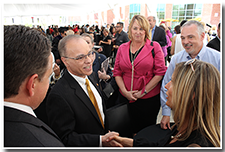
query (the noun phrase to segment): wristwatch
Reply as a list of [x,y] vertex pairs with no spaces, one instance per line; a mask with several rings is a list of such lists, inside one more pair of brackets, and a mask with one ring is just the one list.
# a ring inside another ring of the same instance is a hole
[[144,93],[147,94],[147,91],[145,89]]

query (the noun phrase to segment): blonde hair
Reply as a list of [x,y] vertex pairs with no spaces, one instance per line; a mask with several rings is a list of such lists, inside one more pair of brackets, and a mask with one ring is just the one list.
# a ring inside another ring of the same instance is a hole
[[137,15],[133,16],[132,20],[131,20],[128,31],[128,37],[131,41],[132,39],[132,35],[131,30],[133,25],[136,20],[137,22],[145,32],[145,42],[146,40],[146,39],[150,39],[149,30],[150,30],[150,26],[148,20],[142,15]]
[[185,133],[182,133],[182,136],[177,140],[184,140],[188,138],[193,130],[198,129],[202,135],[203,134],[214,146],[219,147],[220,145],[220,129],[219,125],[220,111],[220,76],[219,72],[212,64],[197,60],[192,64],[195,71],[192,70],[191,65],[184,65],[184,62],[177,64],[175,70],[173,74],[173,89],[172,100],[174,105],[176,105],[173,110],[174,116],[174,120],[178,130],[188,121],[188,126]]

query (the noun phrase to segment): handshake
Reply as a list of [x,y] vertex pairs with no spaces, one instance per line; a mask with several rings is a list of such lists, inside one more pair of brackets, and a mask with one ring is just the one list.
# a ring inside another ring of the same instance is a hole
[[101,136],[102,140],[102,146],[105,147],[133,147],[133,139],[129,138],[121,137],[120,138],[119,133],[115,132],[111,132],[109,131],[108,133],[103,136]]

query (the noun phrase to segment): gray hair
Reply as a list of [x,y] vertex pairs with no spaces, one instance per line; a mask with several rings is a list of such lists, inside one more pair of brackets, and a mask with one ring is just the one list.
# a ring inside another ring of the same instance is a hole
[[67,56],[66,55],[66,46],[67,42],[71,40],[72,39],[78,39],[76,40],[80,39],[84,40],[83,39],[80,35],[69,35],[65,37],[60,40],[58,46],[59,53],[61,57]]
[[91,41],[91,43],[94,43],[93,37],[89,34],[88,33],[84,33],[80,36],[83,37],[89,37]]
[[198,32],[200,36],[202,33],[205,33],[205,30],[203,25],[198,21],[194,20],[189,20],[191,21],[188,21],[182,25],[181,29],[182,31],[182,28],[186,26],[190,26],[194,24],[195,25],[197,26]]

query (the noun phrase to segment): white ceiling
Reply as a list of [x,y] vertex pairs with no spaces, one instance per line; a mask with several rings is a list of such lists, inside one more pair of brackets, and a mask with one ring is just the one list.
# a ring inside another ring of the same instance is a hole
[[8,16],[45,16],[58,15],[77,16],[86,15],[90,13],[98,12],[99,10],[108,9],[113,5],[111,4],[107,4],[107,3],[99,5],[98,3],[92,3],[86,4],[88,3],[84,4],[3,4],[3,16],[7,17]]

